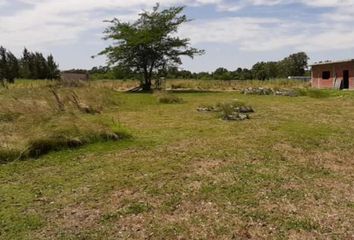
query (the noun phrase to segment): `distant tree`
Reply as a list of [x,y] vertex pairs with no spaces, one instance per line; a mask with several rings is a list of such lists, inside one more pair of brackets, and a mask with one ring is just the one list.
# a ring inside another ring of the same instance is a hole
[[278,63],[278,67],[281,77],[296,76],[304,76],[307,68],[308,66],[308,62],[309,58],[305,52],[301,52],[293,54],[292,54]]
[[23,55],[21,59],[20,60],[20,74],[21,78],[28,79],[32,78],[31,77],[30,64],[31,59],[30,52],[25,48],[24,47],[23,54]]
[[98,67],[94,67],[90,70],[89,71],[90,74],[104,74],[110,71],[111,69],[107,66],[100,66]]
[[57,79],[60,77],[60,72],[58,68],[58,64],[54,61],[54,57],[50,54],[47,58],[47,70],[48,68],[47,75],[47,79],[52,79],[50,80]]
[[152,80],[155,74],[160,70],[165,69],[169,66],[173,66],[181,64],[181,56],[187,56],[192,58],[196,55],[203,54],[204,51],[195,49],[190,47],[189,39],[183,39],[176,36],[176,34],[180,25],[189,21],[183,13],[184,7],[173,7],[160,11],[158,3],[151,12],[145,11],[139,15],[139,19],[133,23],[123,22],[116,18],[110,21],[111,25],[105,31],[106,36],[105,39],[114,41],[113,45],[109,46],[99,54],[108,56],[109,64],[123,66],[142,75],[141,86],[143,90],[150,90],[152,85]]
[[38,52],[34,52],[34,53],[29,51],[25,48],[23,51],[23,55],[19,62],[20,68],[20,77],[27,79],[58,79],[60,74],[57,63],[55,62],[54,58],[51,54],[46,58],[43,54]]
[[6,52],[5,47],[4,49],[1,45],[0,47],[0,81],[3,86],[5,85],[4,80],[5,82],[6,74],[6,69],[7,65],[6,60]]
[[0,47],[0,79],[3,83],[5,80],[10,83],[14,83],[15,79],[19,77],[19,64],[17,59],[13,54],[2,47]]
[[17,58],[10,52],[7,52],[7,70],[8,70],[6,78],[9,83],[14,83],[16,78],[20,77],[19,76],[19,62]]
[[252,71],[254,78],[260,80],[265,81],[263,80],[269,79],[269,76],[267,70],[267,64],[264,62],[259,62],[252,66]]
[[233,77],[231,72],[230,72],[225,68],[219,67],[221,68],[216,69],[213,73],[213,75],[212,73],[214,79],[219,80],[231,80],[232,78]]
[[130,70],[132,69],[122,66],[116,66],[112,68],[113,77],[116,79],[127,79],[134,78],[134,73]]
[[47,79],[48,74],[49,72],[49,68],[46,59],[43,55],[42,53],[36,52],[34,55],[34,66],[36,70],[37,75],[33,77],[36,79]]
[[200,72],[196,74],[196,78],[202,80],[210,80],[212,79],[212,75],[208,72]]
[[240,79],[245,80],[250,80],[254,79],[252,72],[252,71],[246,68],[244,68],[242,72],[242,76],[244,76]]
[[273,79],[278,77],[279,76],[278,69],[278,63],[276,62],[267,62],[265,66],[267,74],[267,78],[269,79]]

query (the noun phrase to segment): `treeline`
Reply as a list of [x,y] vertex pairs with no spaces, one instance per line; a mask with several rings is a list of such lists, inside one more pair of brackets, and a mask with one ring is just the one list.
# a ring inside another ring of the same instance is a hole
[[[309,59],[306,53],[302,52],[291,54],[291,55],[278,62],[259,62],[253,65],[252,69],[242,68],[238,68],[233,71],[221,67],[212,72],[199,72],[197,73],[185,70],[179,70],[176,66],[160,72],[159,71],[158,76],[165,77],[168,79],[189,79],[212,80],[266,80],[278,78],[286,78],[289,76],[305,76],[307,73],[308,61]],[[139,76],[130,70],[118,66],[110,68],[101,66],[92,68],[89,72],[93,79],[137,79]]]
[[52,55],[45,57],[42,53],[36,52],[30,52],[25,48],[22,55],[20,59],[16,58],[14,54],[7,50],[3,47],[0,47],[0,81],[6,81],[10,83],[14,83],[15,79],[21,78],[26,79],[58,79],[60,76],[60,72],[56,63]]

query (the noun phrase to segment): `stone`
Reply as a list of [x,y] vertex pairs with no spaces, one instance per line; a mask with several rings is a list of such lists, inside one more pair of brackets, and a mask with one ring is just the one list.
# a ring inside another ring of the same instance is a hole
[[254,111],[252,107],[242,106],[238,108],[238,112],[243,113],[254,113]]

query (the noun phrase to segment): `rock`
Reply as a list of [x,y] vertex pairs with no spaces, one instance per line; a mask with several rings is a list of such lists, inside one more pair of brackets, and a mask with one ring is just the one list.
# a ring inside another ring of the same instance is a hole
[[210,109],[205,107],[200,107],[196,109],[198,110],[196,111],[201,112],[210,112]]
[[106,133],[102,136],[107,140],[111,140],[116,141],[120,139],[120,138],[117,134],[113,133]]
[[289,89],[278,89],[276,90],[272,88],[264,88],[261,87],[257,88],[248,88],[241,90],[241,93],[247,95],[271,95],[282,96],[286,96],[295,97],[299,95],[296,92],[296,91]]
[[248,119],[249,119],[249,115],[248,114],[238,113],[234,113],[229,115],[228,115],[224,117],[224,120],[233,121],[242,121]]
[[240,113],[239,115],[238,113],[239,120],[244,120],[249,119],[249,115]]
[[242,106],[238,108],[238,112],[243,113],[254,113],[254,111],[252,107]]

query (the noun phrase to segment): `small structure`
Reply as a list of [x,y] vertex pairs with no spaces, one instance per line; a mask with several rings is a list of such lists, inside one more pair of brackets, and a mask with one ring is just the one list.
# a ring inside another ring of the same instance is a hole
[[289,76],[288,79],[291,80],[305,81],[309,82],[311,79],[311,77],[305,76]]
[[311,81],[312,87],[317,88],[323,88],[346,89],[354,89],[354,59],[349,60],[339,61],[328,61],[316,63],[312,65],[312,72]]
[[64,81],[88,81],[89,79],[89,74],[86,72],[82,72],[64,71],[60,73],[60,79]]

